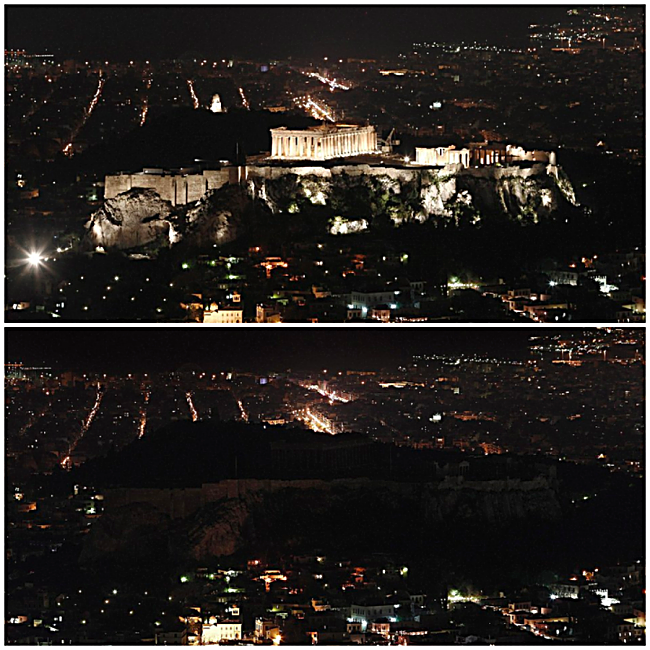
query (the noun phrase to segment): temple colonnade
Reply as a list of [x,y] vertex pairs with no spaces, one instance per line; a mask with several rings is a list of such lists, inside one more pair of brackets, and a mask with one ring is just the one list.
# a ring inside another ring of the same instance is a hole
[[275,158],[319,160],[377,152],[377,137],[374,127],[370,126],[363,127],[317,127],[312,129],[298,130],[290,130],[285,127],[271,129],[272,141],[271,156]]

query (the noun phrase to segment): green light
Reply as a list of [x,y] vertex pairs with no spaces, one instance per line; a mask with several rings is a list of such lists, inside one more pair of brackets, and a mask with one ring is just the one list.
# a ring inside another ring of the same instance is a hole
[[181,576],[180,578],[180,582],[183,583],[187,583],[189,581],[189,577],[185,576]]
[[189,269],[190,267],[191,266],[187,263],[185,261],[182,265],[182,269],[185,270]]

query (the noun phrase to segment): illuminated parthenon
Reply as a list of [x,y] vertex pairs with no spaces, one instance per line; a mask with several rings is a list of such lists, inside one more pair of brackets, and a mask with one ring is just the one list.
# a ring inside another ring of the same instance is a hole
[[321,160],[363,154],[378,153],[376,129],[371,126],[324,125],[307,129],[293,130],[282,127],[271,129],[272,141],[271,157],[280,159],[305,160]]

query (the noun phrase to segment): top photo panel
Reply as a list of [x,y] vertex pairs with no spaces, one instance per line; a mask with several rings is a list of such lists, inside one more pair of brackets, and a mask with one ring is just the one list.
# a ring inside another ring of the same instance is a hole
[[645,6],[528,5],[298,6],[5,5],[5,323],[555,323],[645,323]]

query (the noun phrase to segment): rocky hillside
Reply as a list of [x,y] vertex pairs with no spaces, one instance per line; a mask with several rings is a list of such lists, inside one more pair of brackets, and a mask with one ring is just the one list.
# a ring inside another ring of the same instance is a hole
[[[111,509],[93,527],[84,547],[84,558],[94,559],[132,547],[143,516],[156,519],[158,535],[164,535],[181,555],[201,560],[209,557],[228,556],[240,551],[253,552],[268,551],[270,543],[281,550],[297,552],[315,546],[335,548],[340,544],[344,546],[395,548],[409,547],[410,540],[432,536],[451,536],[457,530],[476,525],[504,528],[513,523],[531,520],[552,521],[560,517],[560,507],[556,491],[544,478],[531,481],[499,481],[467,482],[451,479],[436,483],[421,484],[380,481],[337,481],[315,488],[306,488],[297,482],[295,487],[248,492],[236,498],[226,498],[205,505],[184,519],[172,521],[150,503],[134,503]],[[382,521],[391,521],[391,526],[381,526]]]
[[266,205],[275,213],[288,211],[298,214],[318,205],[329,207],[333,214],[333,234],[343,234],[347,231],[341,224],[349,223],[350,231],[358,231],[362,220],[368,221],[380,215],[388,215],[396,225],[408,221],[425,221],[433,217],[452,220],[457,224],[463,223],[478,224],[482,219],[503,218],[525,222],[536,222],[549,218],[561,207],[577,206],[572,185],[560,167],[553,165],[534,164],[518,166],[464,169],[459,166],[450,166],[436,170],[413,167],[372,167],[368,165],[332,167],[256,168],[249,169],[249,191],[252,196]]
[[366,165],[323,167],[249,167],[247,186],[226,186],[211,192],[196,203],[174,207],[151,189],[132,189],[108,200],[86,223],[83,244],[84,250],[107,249],[131,250],[146,247],[150,249],[172,246],[180,241],[201,248],[234,240],[244,232],[245,214],[294,214],[296,219],[317,215],[322,221],[319,227],[333,234],[347,234],[372,228],[373,220],[388,217],[395,224],[441,219],[459,225],[475,225],[497,219],[535,223],[551,218],[557,212],[577,205],[571,183],[561,169],[554,165],[533,164],[528,166],[494,167],[467,169],[451,166],[435,170],[412,167],[373,167]]
[[104,202],[103,206],[92,215],[86,224],[82,245],[85,250],[93,250],[97,248],[126,250],[131,249],[168,247],[182,240],[191,245],[203,247],[213,244],[224,244],[238,237],[241,227],[241,216],[247,200],[240,188],[232,186],[208,193],[202,200],[192,204],[174,207],[171,203],[162,199],[153,189],[132,189]]

